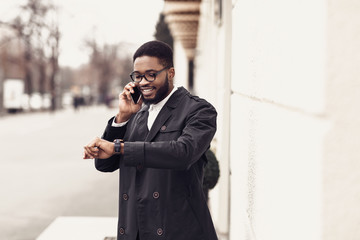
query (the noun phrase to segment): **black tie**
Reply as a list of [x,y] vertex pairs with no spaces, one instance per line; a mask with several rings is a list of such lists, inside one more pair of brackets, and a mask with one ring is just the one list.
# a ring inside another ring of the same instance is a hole
[[148,134],[149,130],[147,124],[147,122],[149,114],[148,108],[149,110],[149,105],[145,105],[141,111],[142,112],[139,112],[140,115],[138,119],[136,128],[138,129],[138,134],[139,140],[145,140]]

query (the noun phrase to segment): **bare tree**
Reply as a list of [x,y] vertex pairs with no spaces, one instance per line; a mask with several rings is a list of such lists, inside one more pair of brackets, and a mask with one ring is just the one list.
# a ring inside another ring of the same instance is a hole
[[[49,92],[51,93],[52,103],[51,109],[55,111],[56,103],[56,76],[59,72],[58,59],[60,54],[59,49],[59,44],[61,35],[59,29],[58,23],[56,20],[57,9],[52,3],[44,3],[43,0],[28,0],[24,5],[20,6],[20,13],[14,20],[6,24],[14,30],[18,38],[22,40],[24,49],[23,52],[23,67],[26,93],[31,94],[36,88],[42,94]],[[37,86],[34,81],[34,73],[38,77]]]
[[50,59],[50,82],[51,102],[51,109],[54,111],[56,108],[57,90],[56,83],[56,79],[57,75],[59,72],[59,67],[58,60],[60,53],[59,49],[60,33],[57,23],[56,25],[50,26],[49,31],[50,34],[48,40],[48,45],[51,50]]
[[7,24],[16,32],[16,33],[19,39],[23,40],[24,46],[23,56],[24,64],[23,66],[25,75],[25,92],[29,94],[33,93],[33,77],[31,65],[32,61],[32,57],[33,47],[32,43],[31,38],[33,31],[31,27],[30,29],[24,21],[19,17],[16,17],[12,22]]
[[95,39],[89,40],[91,41],[86,41],[86,45],[91,49],[90,62],[91,66],[97,71],[98,79],[98,90],[100,95],[101,101],[105,101],[108,96],[109,86],[110,88],[110,83],[116,75],[116,68],[115,63],[117,59],[117,45],[111,45],[105,44],[100,48],[98,44]]
[[96,70],[96,82],[93,83],[93,85],[97,86],[100,97],[100,102],[105,102],[110,97],[115,97],[117,96],[112,96],[114,87],[121,88],[128,83],[130,78],[129,75],[132,70],[132,63],[131,58],[129,55],[129,48],[128,44],[122,42],[117,44],[104,44],[100,46],[94,38],[90,40],[85,40],[85,44],[90,51],[90,63],[92,70]]

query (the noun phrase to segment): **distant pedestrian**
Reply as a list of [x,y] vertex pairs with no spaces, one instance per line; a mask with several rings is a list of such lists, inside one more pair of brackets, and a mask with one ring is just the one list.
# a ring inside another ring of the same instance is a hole
[[[213,106],[203,99],[191,95],[185,88],[174,86],[173,81],[175,73],[172,49],[165,43],[158,41],[152,41],[144,44],[136,51],[133,57],[133,64],[134,70],[130,75],[133,81],[127,84],[119,96],[119,111],[117,115],[109,120],[102,138],[96,138],[84,147],[84,158],[95,158],[95,165],[98,170],[105,172],[112,172],[120,168],[120,188],[118,234],[117,239],[138,240],[153,240],[157,239],[170,240],[216,240],[217,238],[202,188],[203,168],[207,161],[205,153],[209,147],[216,130],[216,111]],[[140,99],[136,102],[132,99],[132,95],[137,87],[141,93]]]
[[80,103],[80,99],[78,95],[74,95],[76,96],[73,96],[73,106],[75,111],[77,111],[79,107]]

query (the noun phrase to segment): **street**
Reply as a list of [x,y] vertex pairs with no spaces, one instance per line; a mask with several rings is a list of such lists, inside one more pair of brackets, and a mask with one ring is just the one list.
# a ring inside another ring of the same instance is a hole
[[96,136],[100,137],[106,125],[108,119],[115,114],[116,109],[107,109],[103,107],[92,107],[81,109],[77,113],[72,109],[61,110],[54,113],[25,113],[0,117],[0,140],[1,144],[0,171],[0,239],[13,240],[34,240],[57,216],[117,216],[118,178],[118,172],[112,173],[102,173],[97,171],[94,166],[93,160],[82,160],[83,146]]

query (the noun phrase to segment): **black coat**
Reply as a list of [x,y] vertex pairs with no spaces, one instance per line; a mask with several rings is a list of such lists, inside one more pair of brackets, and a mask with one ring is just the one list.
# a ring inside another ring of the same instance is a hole
[[117,138],[121,138],[125,140],[123,156],[115,155],[107,159],[96,159],[95,165],[98,170],[105,172],[111,172],[120,168],[120,191],[119,206],[118,239],[135,240],[138,230],[141,240],[153,240],[157,239],[170,240],[213,240],[217,238],[202,188],[203,168],[207,160],[204,153],[209,147],[216,130],[216,111],[213,106],[204,100],[191,95],[188,91],[181,87],[171,96],[158,115],[150,131],[146,134],[139,132],[138,115],[143,114],[142,110],[135,114],[124,127],[117,128],[110,125],[114,119],[110,119],[103,136],[107,140],[112,141]]

